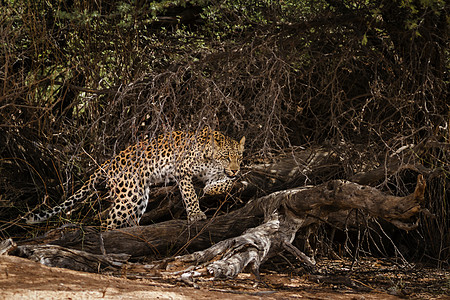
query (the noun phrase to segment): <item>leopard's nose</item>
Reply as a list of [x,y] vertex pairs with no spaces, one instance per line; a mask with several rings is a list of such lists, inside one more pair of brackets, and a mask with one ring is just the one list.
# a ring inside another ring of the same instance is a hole
[[239,171],[240,170],[234,169],[236,170],[230,169],[227,175],[230,177],[236,177],[238,175]]

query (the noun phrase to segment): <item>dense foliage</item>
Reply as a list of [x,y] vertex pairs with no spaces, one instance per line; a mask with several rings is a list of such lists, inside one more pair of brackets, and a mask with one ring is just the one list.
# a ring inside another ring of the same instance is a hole
[[[449,258],[450,228],[448,211],[450,171],[449,39],[449,4],[443,0],[304,1],[246,0],[75,1],[27,0],[3,0],[0,16],[0,229],[2,238],[17,233],[20,222],[16,218],[38,204],[45,195],[50,195],[49,203],[58,202],[63,194],[71,194],[97,165],[132,143],[170,129],[188,129],[208,125],[234,136],[247,135],[247,163],[258,157],[269,158],[275,152],[308,145],[331,145],[342,159],[342,177],[383,165],[388,157],[405,155],[400,149],[413,149],[417,159],[427,171],[429,210],[436,214],[436,219],[425,219],[414,239],[424,241],[420,254],[440,264]],[[379,187],[401,195],[410,192],[416,177],[397,174],[379,182]]]

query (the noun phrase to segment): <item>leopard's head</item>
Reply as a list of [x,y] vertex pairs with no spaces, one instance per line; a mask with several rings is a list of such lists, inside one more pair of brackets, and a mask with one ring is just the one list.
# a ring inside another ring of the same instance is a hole
[[213,159],[218,162],[223,166],[225,174],[229,177],[234,177],[238,175],[240,171],[240,165],[242,161],[245,141],[245,137],[242,137],[240,141],[238,142],[221,134],[219,136],[215,135],[213,149]]

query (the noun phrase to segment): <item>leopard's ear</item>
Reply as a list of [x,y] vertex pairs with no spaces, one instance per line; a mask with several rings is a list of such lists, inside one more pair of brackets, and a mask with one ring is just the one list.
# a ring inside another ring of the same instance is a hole
[[244,151],[245,137],[246,136],[243,136],[240,141],[239,144],[238,150],[239,152],[243,152]]

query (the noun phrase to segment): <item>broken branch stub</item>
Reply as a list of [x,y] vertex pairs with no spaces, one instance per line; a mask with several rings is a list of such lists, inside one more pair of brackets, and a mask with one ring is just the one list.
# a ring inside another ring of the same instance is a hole
[[400,228],[409,230],[417,228],[417,224],[411,226],[412,219],[424,210],[421,206],[424,202],[424,193],[426,185],[423,175],[419,175],[417,181],[415,193],[402,197],[387,195],[373,187],[365,186],[351,182],[342,180],[334,180],[309,189],[302,189],[284,194],[279,194],[276,196],[284,198],[280,202],[300,218],[306,214],[326,219],[329,213],[340,210],[353,209],[361,209],[373,217],[380,217]]

